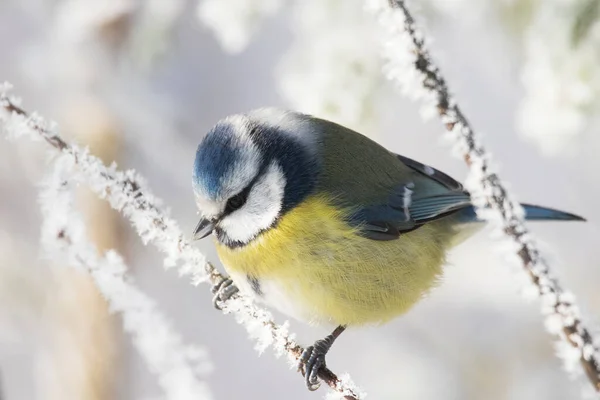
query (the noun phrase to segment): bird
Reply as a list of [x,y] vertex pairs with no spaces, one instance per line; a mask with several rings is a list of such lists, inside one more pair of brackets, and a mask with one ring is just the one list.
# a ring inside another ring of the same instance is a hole
[[[229,276],[213,287],[217,307],[239,291],[293,318],[311,324],[335,328],[332,333],[304,350],[298,363],[308,389],[315,390],[320,386],[319,371],[326,366],[325,357],[335,341],[347,327],[382,324],[405,313],[441,281],[446,252],[471,236],[484,225],[476,213],[469,193],[459,182],[435,168],[390,151],[364,135],[336,123],[298,112],[274,108],[262,108],[229,116],[217,122],[200,140],[193,165],[192,188],[200,219],[193,233],[194,241],[213,235],[218,256]],[[529,204],[522,204],[527,220],[586,221],[582,217],[566,212]]]

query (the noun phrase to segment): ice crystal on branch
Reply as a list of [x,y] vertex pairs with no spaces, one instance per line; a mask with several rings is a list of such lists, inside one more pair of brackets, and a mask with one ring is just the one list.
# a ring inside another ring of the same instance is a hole
[[[456,145],[456,150],[469,166],[469,175],[466,185],[479,216],[492,223],[497,230],[504,233],[505,238],[513,242],[522,267],[536,287],[541,303],[541,310],[549,326],[554,328],[551,333],[558,337],[559,343],[570,346],[578,356],[579,362],[596,391],[600,391],[600,355],[597,342],[583,322],[573,296],[563,289],[538,250],[536,242],[525,225],[523,209],[510,194],[492,166],[491,156],[482,145],[479,137],[472,128],[450,92],[447,84],[438,67],[433,63],[423,34],[417,28],[406,1],[400,0],[368,0],[368,6],[380,20],[386,39],[384,53],[387,64],[388,77],[396,82],[405,94],[424,103],[424,108],[433,114],[438,114]],[[564,359],[566,368],[572,365],[572,356]]]
[[210,367],[206,359],[206,351],[201,348],[184,345],[179,334],[175,332],[168,320],[159,312],[154,301],[137,288],[130,277],[126,275],[127,269],[120,255],[113,251],[108,251],[103,257],[99,257],[95,247],[87,238],[83,218],[74,210],[72,178],[75,162],[69,155],[63,154],[54,161],[53,170],[42,186],[39,201],[42,211],[42,243],[46,254],[55,260],[64,259],[69,266],[75,267],[90,274],[99,290],[107,301],[111,311],[120,315],[123,321],[123,329],[131,335],[134,344],[151,372],[157,376],[159,384],[169,400],[212,399],[207,386],[200,378]]

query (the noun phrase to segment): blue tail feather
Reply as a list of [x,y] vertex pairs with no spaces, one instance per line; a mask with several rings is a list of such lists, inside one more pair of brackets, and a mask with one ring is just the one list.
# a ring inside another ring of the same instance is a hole
[[526,214],[526,220],[553,220],[576,221],[586,221],[586,219],[578,215],[554,209],[550,208],[527,204],[522,204]]
[[[570,213],[550,208],[527,204],[521,204],[525,211],[526,220],[537,221],[586,221],[586,219],[580,216]],[[459,211],[460,219],[465,222],[475,222],[480,220],[477,217],[473,206],[469,206]]]

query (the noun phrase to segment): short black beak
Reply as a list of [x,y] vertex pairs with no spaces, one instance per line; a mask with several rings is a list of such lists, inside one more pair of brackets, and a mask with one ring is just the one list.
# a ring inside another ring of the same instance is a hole
[[211,234],[215,227],[216,221],[211,220],[203,218],[202,217],[194,230],[193,235],[193,240],[198,240],[202,239]]

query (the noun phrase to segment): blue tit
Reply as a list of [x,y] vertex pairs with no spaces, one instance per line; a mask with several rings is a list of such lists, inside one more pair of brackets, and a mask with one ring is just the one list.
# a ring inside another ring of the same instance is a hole
[[[332,122],[299,113],[268,108],[228,117],[215,124],[198,146],[193,169],[193,188],[195,200],[202,217],[194,233],[194,239],[200,239],[213,233],[219,257],[235,286],[226,283],[228,294],[238,289],[292,317],[314,324],[332,324],[337,327],[331,335],[307,348],[301,359],[301,367],[310,390],[318,387],[318,373],[333,342],[347,326],[383,323],[406,312],[439,281],[447,251],[482,226],[475,213],[468,193],[459,182],[442,172],[422,163],[393,153],[361,134]],[[528,220],[584,220],[579,216],[548,208],[523,204]]]

